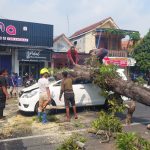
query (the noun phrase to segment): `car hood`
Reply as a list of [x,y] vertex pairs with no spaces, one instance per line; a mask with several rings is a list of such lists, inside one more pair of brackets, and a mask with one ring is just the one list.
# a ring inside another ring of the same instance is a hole
[[35,89],[38,89],[39,88],[38,83],[37,83],[33,84],[33,85],[26,88],[22,89],[22,92],[26,92],[31,91]]
[[[21,92],[28,92],[39,88],[38,83],[36,83],[28,87],[22,89]],[[58,82],[55,81],[53,82],[52,82],[48,85],[50,86]]]

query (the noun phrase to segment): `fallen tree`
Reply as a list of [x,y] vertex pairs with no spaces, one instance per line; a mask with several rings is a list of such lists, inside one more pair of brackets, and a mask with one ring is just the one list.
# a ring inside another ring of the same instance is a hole
[[[127,81],[121,79],[118,75],[116,71],[116,68],[117,67],[108,65],[109,66],[101,65],[99,64],[95,58],[89,58],[91,59],[87,60],[86,65],[77,65],[73,68],[74,69],[69,71],[70,75],[75,78],[82,78],[88,80],[92,80],[94,84],[96,84],[103,89],[104,89],[107,91],[112,91],[119,95],[122,95],[132,99],[132,100],[136,101],[145,105],[149,105],[150,107],[150,89],[143,87],[143,86],[133,82],[131,80],[127,80]],[[56,75],[57,79],[61,79],[61,73],[57,73]]]

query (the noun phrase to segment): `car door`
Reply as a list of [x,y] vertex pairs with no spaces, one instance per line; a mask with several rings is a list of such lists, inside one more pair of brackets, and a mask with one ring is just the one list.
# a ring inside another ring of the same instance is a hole
[[55,83],[50,86],[51,96],[52,98],[55,102],[57,106],[61,106],[64,107],[64,97],[63,95],[60,102],[59,99],[59,98],[61,86],[61,80]]
[[89,105],[89,95],[86,90],[87,89],[87,85],[85,84],[84,80],[80,79],[78,79],[74,81],[73,84],[73,90],[75,94],[75,101],[77,106],[85,106]]
[[83,85],[85,85],[85,89],[89,98],[89,105],[103,105],[105,102],[106,99],[103,95],[102,97],[102,92],[101,88],[100,88],[92,83],[90,82],[92,81],[85,81],[87,82]]

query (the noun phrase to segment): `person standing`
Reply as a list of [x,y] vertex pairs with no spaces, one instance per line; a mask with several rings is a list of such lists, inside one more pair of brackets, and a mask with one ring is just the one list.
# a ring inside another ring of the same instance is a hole
[[72,47],[67,51],[67,55],[69,64],[69,67],[71,67],[77,64],[78,64],[78,59],[79,59],[78,55],[78,51],[76,50],[74,46],[70,46]]
[[5,116],[3,114],[5,108],[6,100],[7,99],[9,98],[9,95],[7,91],[7,83],[6,78],[8,75],[8,73],[6,69],[4,69],[0,71],[0,120],[6,119],[5,118]]
[[17,86],[18,88],[18,74],[13,72],[11,78],[11,84],[12,88],[10,92],[11,98],[13,95],[13,91],[14,93],[16,98],[18,92],[16,91],[18,91]]
[[64,93],[64,99],[66,110],[66,121],[68,121],[69,123],[70,119],[70,110],[68,109],[70,109],[69,105],[70,107],[70,102],[71,104],[72,105],[75,118],[75,119],[79,119],[78,118],[76,110],[75,100],[72,84],[72,78],[68,77],[68,71],[67,73],[66,71],[62,73],[63,78],[61,86],[61,89],[59,99],[61,101],[62,94]]
[[42,114],[42,123],[46,123],[47,121],[47,115],[45,109],[47,105],[51,100],[50,90],[49,87],[49,83],[48,79],[49,75],[49,72],[47,68],[42,68],[44,69],[41,69],[40,73],[41,77],[38,81],[39,91],[39,103],[38,114],[38,118],[40,118]]

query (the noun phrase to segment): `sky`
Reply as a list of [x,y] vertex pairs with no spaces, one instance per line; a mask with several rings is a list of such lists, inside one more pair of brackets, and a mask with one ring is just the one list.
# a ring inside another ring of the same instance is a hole
[[149,8],[150,4],[150,0],[0,0],[0,18],[24,21],[28,21],[33,22],[50,24],[54,25],[54,37],[64,33],[68,36],[72,35],[75,32],[87,26],[97,22],[103,19],[108,17],[112,17],[117,25],[122,29],[132,30],[136,30],[140,32],[141,36],[143,36],[149,31],[150,27],[150,10]]

